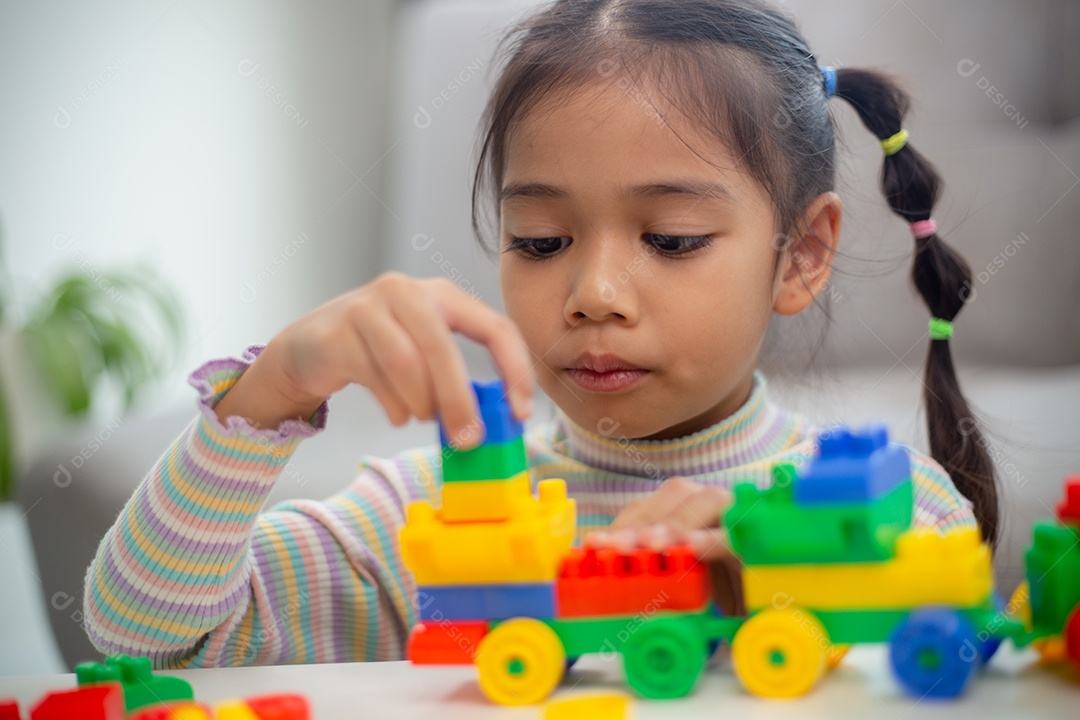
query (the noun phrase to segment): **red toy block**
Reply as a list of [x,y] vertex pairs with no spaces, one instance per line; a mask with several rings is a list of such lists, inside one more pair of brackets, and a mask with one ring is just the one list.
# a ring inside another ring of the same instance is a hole
[[410,634],[407,647],[407,657],[413,664],[458,664],[471,665],[481,640],[488,633],[489,623],[485,621],[445,621],[418,623]]
[[311,716],[309,703],[306,697],[298,694],[274,694],[247,698],[244,701],[258,717],[261,720],[310,720]]
[[1057,513],[1059,520],[1063,523],[1080,526],[1080,475],[1074,475],[1065,479],[1065,497],[1057,506]]
[[15,700],[4,700],[0,702],[0,720],[21,720],[18,704]]
[[663,551],[640,549],[626,555],[610,549],[576,548],[565,557],[556,580],[556,607],[558,618],[635,614],[648,610],[700,610],[710,601],[710,589],[706,567],[698,561],[689,546],[676,546]]
[[126,716],[122,686],[118,682],[84,687],[73,690],[48,693],[31,709],[30,720],[125,720]]

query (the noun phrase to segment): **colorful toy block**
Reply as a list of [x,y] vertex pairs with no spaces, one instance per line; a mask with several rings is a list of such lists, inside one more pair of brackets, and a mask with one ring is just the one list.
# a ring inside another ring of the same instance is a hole
[[1075,528],[1049,520],[1036,522],[1033,532],[1033,543],[1025,555],[1026,572],[1030,594],[1030,611],[1034,628],[1046,634],[1060,634],[1069,616],[1080,604],[1080,538]]
[[544,710],[544,720],[626,720],[630,702],[630,698],[623,694],[605,694],[593,696],[571,698],[550,702]]
[[0,720],[21,720],[21,717],[18,704],[15,700],[5,700],[0,702]]
[[486,621],[445,621],[418,623],[410,634],[407,647],[407,657],[413,664],[472,664],[482,638],[487,634],[490,624]]
[[912,530],[898,538],[895,559],[877,563],[825,564],[747,566],[742,573],[746,606],[749,611],[770,607],[779,592],[803,607],[818,609],[848,609],[913,608],[926,604],[949,604],[965,607],[980,606],[992,601],[993,585],[990,552],[975,528],[963,528],[941,535],[930,529]]
[[310,704],[305,696],[297,694],[271,694],[246,698],[245,702],[254,712],[260,720],[310,720],[311,716]]
[[574,549],[563,560],[556,583],[558,618],[630,614],[663,610],[701,610],[709,603],[711,593],[706,567],[698,562],[689,546],[677,546],[661,552],[643,549],[626,554],[609,549]]
[[216,720],[260,720],[259,716],[242,700],[232,700],[215,705],[214,712]]
[[108,658],[104,664],[89,662],[76,665],[76,675],[79,686],[91,685],[108,682],[119,682],[122,686],[125,705],[127,712],[158,703],[180,701],[192,701],[194,696],[191,684],[177,677],[155,676],[151,673],[151,666],[149,658],[133,658],[123,655]]
[[500,620],[516,617],[550,618],[555,616],[555,588],[553,583],[513,583],[419,586],[419,608],[421,620]]
[[160,705],[149,706],[140,710],[129,716],[129,720],[215,720],[213,712],[205,705],[193,703],[168,703]]
[[909,481],[900,484],[884,495],[867,502],[796,504],[792,491],[801,481],[792,465],[786,463],[776,465],[773,470],[774,485],[762,490],[750,483],[738,483],[734,489],[734,502],[723,518],[733,548],[746,565],[786,565],[796,563],[841,563],[883,561],[893,557],[897,538],[912,526],[914,485]]
[[[523,432],[523,424],[514,418],[507,399],[503,381],[499,379],[488,381],[472,381],[472,386],[477,399],[480,413],[483,423],[484,443],[502,443],[521,436]],[[440,419],[439,425],[440,441],[444,447],[451,444]]]
[[530,502],[532,498],[529,476],[527,472],[522,472],[510,479],[462,481],[446,483],[441,488],[442,503],[440,513],[444,522],[466,522],[504,520],[513,516],[515,504],[521,501]]
[[521,436],[502,442],[486,442],[474,448],[466,450],[458,450],[444,446],[442,450],[442,477],[444,485],[458,482],[490,480],[512,478],[527,470],[527,458],[524,440]]
[[1075,475],[1065,479],[1065,495],[1062,501],[1057,505],[1056,512],[1059,519],[1063,524],[1069,524],[1080,529],[1080,475]]
[[31,710],[29,720],[126,720],[124,692],[119,683],[110,682],[88,687],[80,687],[76,689],[47,693]]
[[794,488],[795,503],[808,505],[819,503],[865,502],[885,495],[902,483],[910,480],[910,461],[906,451],[898,446],[888,444],[887,429],[882,425],[872,425],[856,432],[840,426],[819,435],[818,454],[801,475]]
[[538,497],[526,502],[515,504],[515,516],[499,522],[447,523],[427,502],[416,502],[407,507],[405,527],[400,532],[401,548],[405,563],[413,572],[419,585],[457,585],[471,583],[545,582],[553,580],[561,560],[572,544],[576,530],[574,501],[567,498],[565,484],[562,479],[548,479],[537,484]]

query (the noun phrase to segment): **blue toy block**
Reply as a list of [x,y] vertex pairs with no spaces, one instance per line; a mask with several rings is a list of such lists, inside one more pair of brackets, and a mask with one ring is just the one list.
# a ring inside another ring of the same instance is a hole
[[[489,381],[472,381],[473,390],[477,398],[484,427],[483,426],[484,443],[503,443],[520,437],[523,433],[523,424],[514,418],[509,404],[505,396],[505,388],[501,378]],[[450,445],[441,417],[438,424],[441,444],[445,447]]]
[[867,502],[880,498],[911,478],[910,459],[903,448],[888,443],[887,429],[881,424],[854,431],[840,426],[824,432],[819,439],[819,453],[794,482],[792,490],[796,504],[809,505],[826,503]]
[[529,617],[541,619],[555,618],[555,594],[554,583],[501,583],[496,584],[444,585],[423,585],[418,588],[420,621],[459,620],[503,620],[515,617]]

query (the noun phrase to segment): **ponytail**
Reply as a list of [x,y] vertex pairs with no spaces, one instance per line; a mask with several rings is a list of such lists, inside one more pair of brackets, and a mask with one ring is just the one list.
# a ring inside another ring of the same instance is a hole
[[941,189],[941,180],[933,165],[908,143],[902,121],[910,106],[909,98],[894,80],[880,73],[855,69],[835,70],[835,95],[851,104],[866,127],[880,140],[885,151],[881,187],[891,210],[911,225],[916,242],[911,279],[931,313],[931,339],[925,370],[923,399],[926,409],[931,456],[946,469],[958,490],[971,501],[984,538],[993,546],[997,542],[999,526],[999,500],[994,468],[985,440],[960,389],[949,346],[952,322],[972,293],[972,273],[965,260],[939,236],[931,215]]

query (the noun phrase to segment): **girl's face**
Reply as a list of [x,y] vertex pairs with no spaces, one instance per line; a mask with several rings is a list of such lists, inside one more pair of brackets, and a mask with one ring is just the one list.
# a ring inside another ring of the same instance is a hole
[[730,415],[747,399],[759,350],[774,306],[785,293],[785,263],[776,271],[774,207],[765,189],[739,167],[728,149],[668,108],[663,108],[670,129],[638,92],[607,83],[586,86],[560,99],[545,99],[510,133],[501,202],[500,277],[506,312],[518,324],[533,355],[540,386],[574,422],[585,428],[616,437],[662,439],[690,434]]

